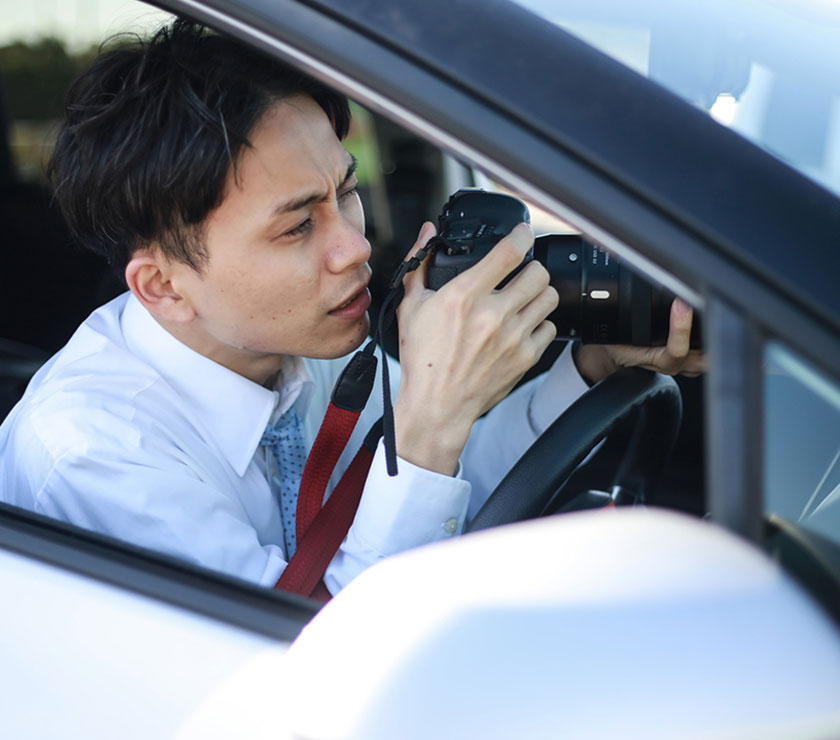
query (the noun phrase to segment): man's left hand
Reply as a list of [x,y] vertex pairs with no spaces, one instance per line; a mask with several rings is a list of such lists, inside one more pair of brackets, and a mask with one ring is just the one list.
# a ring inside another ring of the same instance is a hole
[[588,383],[593,384],[622,367],[638,366],[666,374],[673,375],[681,374],[691,378],[705,372],[705,356],[702,350],[690,350],[690,337],[693,315],[692,308],[678,298],[673,301],[671,308],[669,333],[666,345],[659,347],[643,347],[620,345],[598,345],[590,344],[577,347],[574,357],[575,363],[581,375]]

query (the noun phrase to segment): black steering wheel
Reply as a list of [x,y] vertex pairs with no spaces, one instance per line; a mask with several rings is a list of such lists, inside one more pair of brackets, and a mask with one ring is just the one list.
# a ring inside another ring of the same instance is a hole
[[561,489],[562,485],[595,446],[631,415],[639,414],[631,441],[615,477],[616,482],[642,495],[655,484],[672,450],[682,418],[682,400],[678,386],[672,377],[639,368],[625,368],[609,376],[594,386],[563,413],[526,451],[496,488],[466,528],[467,532],[538,517],[543,514],[549,504],[554,511],[570,501],[578,492]]

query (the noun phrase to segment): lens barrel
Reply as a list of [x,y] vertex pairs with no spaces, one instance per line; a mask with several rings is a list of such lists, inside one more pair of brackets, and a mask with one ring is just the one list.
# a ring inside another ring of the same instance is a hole
[[[625,344],[643,346],[661,346],[667,342],[671,304],[675,296],[667,291],[653,287],[622,264],[608,252],[578,235],[566,234],[548,234],[536,238],[533,258],[543,264],[550,276],[550,283],[559,294],[559,307],[547,318],[557,326],[557,339],[580,339],[583,343],[606,344]],[[696,317],[692,324],[691,347],[700,347],[700,322]]]

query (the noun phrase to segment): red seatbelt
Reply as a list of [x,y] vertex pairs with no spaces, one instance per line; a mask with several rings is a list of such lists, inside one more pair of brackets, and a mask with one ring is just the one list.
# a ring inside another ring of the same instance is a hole
[[353,521],[379,438],[378,424],[373,428],[325,505],[323,500],[327,484],[339,458],[346,446],[372,389],[376,368],[375,355],[359,352],[343,371],[337,382],[326,414],[305,465],[301,481],[296,512],[296,550],[274,587],[325,601],[331,596],[321,580],[327,567],[340,546]]

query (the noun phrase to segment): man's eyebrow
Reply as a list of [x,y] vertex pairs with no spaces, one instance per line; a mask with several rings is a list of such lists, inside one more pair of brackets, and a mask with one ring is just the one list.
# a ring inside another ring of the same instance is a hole
[[[301,209],[311,204],[324,201],[328,196],[324,193],[316,193],[281,203],[273,210],[273,217]],[[351,160],[344,176],[339,186],[339,190],[345,186],[353,177],[358,165],[356,157],[351,154]]]

